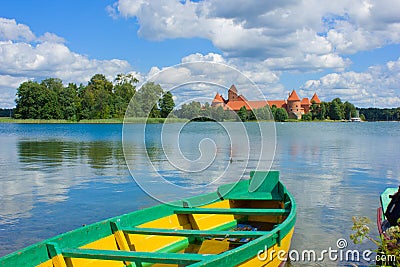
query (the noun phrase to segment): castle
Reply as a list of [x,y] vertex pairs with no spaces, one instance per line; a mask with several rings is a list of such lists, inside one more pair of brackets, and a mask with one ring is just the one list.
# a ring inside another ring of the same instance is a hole
[[307,98],[300,99],[298,95],[294,89],[286,100],[270,100],[266,101],[264,100],[258,101],[248,100],[242,95],[238,95],[238,91],[233,84],[228,91],[228,99],[224,99],[221,95],[217,93],[214,98],[211,105],[213,107],[217,107],[221,106],[225,109],[231,110],[236,112],[240,110],[240,108],[244,106],[247,111],[264,107],[268,105],[271,107],[275,105],[278,108],[284,108],[288,112],[289,118],[300,119],[303,114],[307,114],[310,110],[312,103],[318,104],[322,103],[315,92],[311,100]]

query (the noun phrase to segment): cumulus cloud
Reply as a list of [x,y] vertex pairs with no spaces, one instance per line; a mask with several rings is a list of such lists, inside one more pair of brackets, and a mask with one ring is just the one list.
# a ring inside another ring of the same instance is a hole
[[181,103],[191,100],[206,102],[211,102],[217,92],[225,95],[228,88],[234,83],[240,93],[244,95],[249,99],[262,99],[266,97],[270,99],[278,97],[281,98],[285,94],[283,86],[279,84],[279,74],[278,74],[259,64],[247,64],[242,65],[235,59],[225,59],[222,55],[214,53],[203,54],[199,53],[195,53],[182,58],[181,63],[175,66],[162,68],[154,67],[148,73],[146,81],[152,81],[159,84],[166,90],[172,90],[176,98],[176,103]]
[[36,38],[35,36],[27,25],[22,24],[18,24],[15,19],[12,19],[0,18],[0,40],[19,40],[28,41],[28,42],[33,40]]
[[330,100],[329,96],[334,95],[343,99],[351,102],[360,107],[396,107],[400,106],[400,87],[399,83],[400,77],[400,58],[396,61],[391,61],[384,65],[371,66],[366,72],[356,72],[352,71],[340,73],[332,73],[324,76],[317,80],[312,80],[308,81],[303,85],[302,89],[308,92],[313,91],[317,91],[320,95],[322,99]]
[[30,79],[27,77],[22,76],[22,77],[17,76],[5,75],[0,75],[0,107],[3,108],[11,108],[15,105],[13,101],[16,95],[16,90],[15,90],[19,85],[21,83]]
[[[287,91],[279,81],[281,72],[268,70],[269,61],[257,64],[248,61],[244,63],[236,59],[227,59],[218,54],[213,53],[205,54],[196,53],[182,58],[182,65],[170,68],[161,68],[153,67],[147,76],[159,83],[166,89],[178,87],[173,93],[179,96],[178,103],[204,95],[203,101],[211,101],[216,92],[226,94],[226,89],[233,83],[237,86],[238,90],[249,99],[257,99],[264,97],[268,99],[283,99],[286,95]],[[335,72],[324,76],[318,80],[308,80],[299,90],[299,95],[311,97],[316,91],[322,100],[329,101],[334,97],[339,97],[345,101],[349,101],[360,107],[389,107],[400,106],[400,87],[398,82],[400,78],[400,58],[396,61],[391,61],[384,65],[372,66],[365,72],[356,72],[352,71],[342,72]],[[193,81],[205,81],[203,83],[179,86]],[[214,66],[207,63],[201,65],[201,61],[213,63],[219,63]],[[216,83],[221,86],[215,86],[210,83]]]
[[157,0],[152,1],[134,0],[120,0],[108,7],[110,13],[114,16],[135,17],[139,24],[139,35],[152,40],[161,40],[173,38],[186,38],[199,37],[208,39],[217,47],[222,50],[225,57],[232,58],[254,57],[260,61],[270,60],[269,68],[278,70],[296,68],[301,70],[342,69],[351,63],[346,55],[383,46],[389,43],[400,43],[400,4],[387,0],[382,1],[364,0],[349,1],[341,0],[322,3],[316,0],[306,1],[286,0],[282,1],[232,0],[199,1]]
[[109,60],[104,60],[90,59],[88,56],[79,54],[72,51],[66,46],[64,38],[60,37],[53,33],[46,33],[38,37],[33,33],[27,25],[19,24],[13,19],[0,18],[0,103],[1,107],[10,107],[14,106],[15,90],[21,82],[28,80],[39,79],[50,77],[56,77],[61,79],[65,82],[86,83],[95,73],[102,73],[109,79],[113,79],[117,73],[125,73],[132,69],[128,61],[115,59]]
[[212,54],[205,55],[195,54],[183,58],[181,62],[190,62],[198,60],[214,61],[237,66],[260,86],[266,94],[276,98],[285,91],[279,82],[279,78],[282,72],[314,72],[330,70],[335,72],[319,79],[306,82],[302,87],[305,96],[317,90],[322,97],[340,96],[361,106],[399,106],[399,74],[390,69],[397,69],[398,61],[390,62],[383,66],[373,66],[363,73],[347,71],[352,63],[348,56],[355,53],[382,47],[389,44],[400,44],[400,2],[387,0],[330,1],[322,3],[317,0],[302,1],[288,0],[259,1],[255,0],[209,0],[199,1],[159,0],[150,1],[138,0],[119,0],[107,9],[115,17],[135,18],[139,25],[138,35],[151,40],[198,37],[208,39],[222,51],[222,55]]
[[39,37],[38,40],[42,42],[60,43],[65,43],[65,39],[56,35],[57,34],[46,32],[44,35]]

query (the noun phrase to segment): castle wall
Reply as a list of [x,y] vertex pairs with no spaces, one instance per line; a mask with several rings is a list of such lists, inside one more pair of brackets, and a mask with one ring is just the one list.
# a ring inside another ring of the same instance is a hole
[[287,106],[287,110],[288,112],[301,113],[302,111],[301,102],[299,101],[288,101]]
[[228,93],[228,101],[236,101],[238,98],[237,92],[236,94],[233,90],[229,90]]

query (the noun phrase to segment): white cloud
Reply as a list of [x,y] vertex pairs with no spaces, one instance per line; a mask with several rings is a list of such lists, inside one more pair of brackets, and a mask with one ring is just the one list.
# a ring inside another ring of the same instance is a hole
[[279,75],[260,64],[249,64],[240,65],[241,62],[232,59],[226,60],[220,54],[211,53],[204,55],[199,53],[195,53],[182,58],[181,63],[175,66],[164,68],[153,67],[146,77],[150,80],[160,84],[166,90],[174,89],[173,93],[176,95],[176,103],[181,103],[184,101],[195,100],[202,96],[202,101],[206,101],[211,102],[214,97],[216,92],[226,95],[227,88],[235,84],[240,93],[245,95],[249,99],[261,99],[266,96],[270,98],[275,97],[282,98],[284,91],[283,86],[279,84]]
[[344,59],[334,54],[321,55],[311,54],[306,55],[302,55],[290,57],[269,58],[264,61],[265,66],[269,67],[271,69],[283,70],[302,71],[308,71],[312,70],[316,71],[324,69],[329,68],[340,70],[344,70],[344,68],[351,64],[349,59]]
[[19,24],[13,19],[0,18],[0,40],[17,40],[28,41],[28,42],[33,40],[36,38],[28,26],[23,24]]
[[138,35],[151,40],[198,37],[208,39],[222,51],[222,55],[210,54],[206,55],[194,54],[183,58],[181,62],[191,62],[201,60],[220,62],[236,66],[263,88],[272,97],[281,98],[285,91],[279,80],[281,72],[314,72],[328,70],[337,72],[318,79],[306,82],[302,88],[306,96],[315,91],[329,100],[335,95],[361,106],[400,106],[399,95],[399,74],[392,70],[398,68],[398,61],[390,62],[385,66],[375,66],[362,73],[347,71],[352,63],[348,55],[359,52],[382,47],[388,44],[400,44],[400,2],[387,0],[361,0],[349,1],[341,0],[325,2],[314,0],[303,1],[287,0],[280,1],[236,0],[206,0],[197,2],[173,0],[119,0],[108,8],[115,18],[119,15],[128,18],[135,17],[139,25]]
[[0,107],[3,108],[11,108],[15,106],[14,100],[16,95],[16,91],[15,88],[16,88],[23,82],[29,80],[28,77],[22,77],[6,75],[0,75]]
[[366,72],[356,72],[352,71],[340,73],[332,73],[324,76],[317,80],[311,80],[306,82],[303,86],[303,90],[308,92],[313,91],[317,91],[321,98],[330,101],[332,95],[342,98],[345,101],[349,101],[359,107],[400,107],[400,86],[399,82],[400,78],[400,58],[396,61],[391,61],[384,65],[374,66],[370,67]]
[[[108,7],[113,16],[119,14],[125,17],[135,17],[140,25],[139,34],[147,39],[156,40],[199,37],[209,39],[217,47],[222,50],[225,57],[232,58],[257,58],[260,62],[270,60],[269,68],[277,70],[295,68],[309,70],[325,68],[343,69],[351,62],[343,56],[355,52],[381,47],[387,43],[400,43],[400,4],[388,0],[382,1],[363,0],[349,1],[341,0],[322,3],[316,0],[304,1],[289,0],[285,1],[229,0],[202,1],[198,2],[171,0],[156,0],[152,1],[134,0],[120,0]],[[285,67],[288,60],[291,68]]]
[[57,34],[46,32],[44,35],[39,37],[38,40],[42,42],[60,43],[65,43],[65,39],[56,35]]
[[65,82],[86,83],[95,73],[103,73],[108,79],[113,80],[116,74],[131,71],[131,66],[127,61],[115,59],[109,60],[104,60],[90,59],[88,56],[79,54],[72,51],[67,47],[63,38],[51,33],[46,32],[43,36],[36,37],[27,25],[17,24],[15,20],[0,18],[0,103],[1,107],[10,107],[14,106],[15,92],[20,83],[29,79],[39,79],[50,77],[56,77],[61,79]]
[[208,61],[220,63],[226,63],[223,57],[219,54],[213,53],[209,53],[206,55],[204,55],[200,53],[195,53],[182,58],[181,62],[184,63],[200,61]]

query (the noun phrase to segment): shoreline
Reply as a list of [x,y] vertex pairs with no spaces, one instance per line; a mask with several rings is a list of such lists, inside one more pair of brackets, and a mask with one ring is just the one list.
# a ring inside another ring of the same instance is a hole
[[[50,119],[52,120],[38,119],[17,119],[6,117],[0,117],[0,123],[30,124],[121,124],[125,123],[140,124],[147,123],[151,124],[172,123],[185,123],[189,121],[188,119],[174,118],[167,119],[165,118],[131,118],[124,122],[124,118],[99,119],[86,119],[78,121],[62,120],[58,120]],[[283,122],[279,122],[275,121],[275,123],[304,123],[323,122],[338,123],[342,122],[349,123],[349,121],[331,120],[314,120],[310,121],[294,120],[290,120]],[[364,122],[400,122],[398,121],[361,121]],[[245,121],[248,122],[273,122],[271,121]],[[227,122],[233,122],[231,121],[224,121]]]
[[[62,120],[55,120],[53,119],[49,120],[39,119],[20,119],[8,118],[0,117],[0,123],[4,123],[27,124],[124,124],[124,118],[98,119],[86,119],[78,121]],[[134,118],[126,120],[125,123],[135,123],[139,124],[144,123],[154,124],[161,123],[174,123],[185,122],[189,121],[186,119],[172,118],[168,119],[162,118]]]

